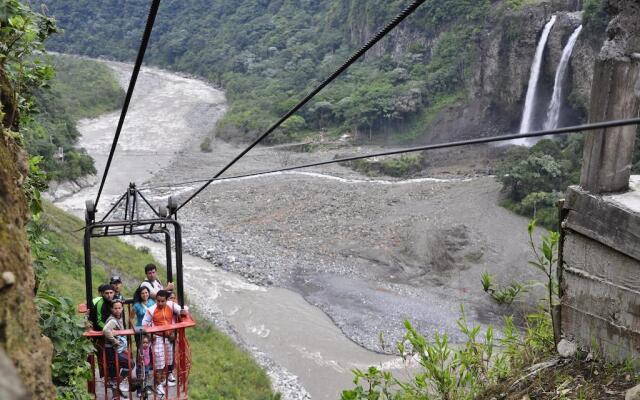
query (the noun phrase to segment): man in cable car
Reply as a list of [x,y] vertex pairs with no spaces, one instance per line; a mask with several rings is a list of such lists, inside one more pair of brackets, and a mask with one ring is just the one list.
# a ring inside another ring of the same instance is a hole
[[114,287],[109,284],[104,284],[99,286],[98,290],[101,295],[93,299],[93,306],[90,311],[89,318],[94,330],[101,330],[104,328],[105,322],[111,313],[111,306],[115,293]]
[[155,264],[150,263],[145,266],[145,271],[146,279],[141,283],[140,287],[147,287],[149,290],[151,298],[154,299],[156,298],[156,294],[161,290],[173,290],[174,286],[172,282],[167,283],[166,287],[162,285],[161,281],[157,278],[157,268]]
[[113,287],[115,292],[114,295],[113,299],[116,300],[120,300],[124,302],[125,300],[124,296],[122,294],[122,290],[123,284],[121,279],[120,276],[115,275],[110,278],[110,283]]
[[[173,341],[175,341],[175,331],[166,331],[156,334],[153,343],[153,347],[155,382],[158,382],[156,389],[156,393],[164,395],[165,366],[169,372],[173,369],[174,354],[173,349]],[[182,309],[178,304],[168,300],[170,293],[166,290],[159,290],[156,294],[156,304],[148,308],[142,321],[142,325],[154,327],[171,325],[175,323],[177,316],[183,316],[187,315],[187,311]],[[168,375],[168,386],[175,386],[176,382],[174,377]]]

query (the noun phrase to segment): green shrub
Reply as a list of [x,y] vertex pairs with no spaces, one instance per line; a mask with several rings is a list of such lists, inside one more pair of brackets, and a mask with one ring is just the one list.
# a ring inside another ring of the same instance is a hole
[[591,37],[600,37],[605,32],[609,19],[608,14],[605,9],[606,1],[602,0],[585,0],[583,6],[583,14],[582,21],[585,33]]
[[563,193],[557,192],[533,192],[528,194],[518,203],[514,205],[512,209],[519,214],[531,218],[536,219],[540,225],[557,230],[558,216],[558,210],[556,204],[559,199],[563,197]]
[[405,177],[415,173],[421,170],[423,158],[419,153],[418,155],[403,155],[398,158],[394,158],[386,159],[380,162],[380,169],[383,174],[395,177]]
[[507,169],[501,169],[497,179],[501,182],[508,197],[511,201],[519,202],[530,193],[535,192],[552,192],[558,183],[562,181],[562,167],[552,156],[532,154],[525,159]]
[[347,164],[357,171],[369,176],[380,175],[380,174],[395,177],[408,177],[422,170],[423,158],[422,154],[414,154],[412,155],[403,155],[399,157],[389,158],[385,158],[381,160],[359,159]]
[[506,0],[505,2],[509,8],[514,9],[519,9],[526,5],[530,4],[534,4],[537,0]]
[[200,146],[200,150],[203,152],[207,153],[212,152],[211,145],[212,141],[211,137],[207,137],[201,142]]
[[[418,370],[410,381],[402,381],[389,372],[383,371],[376,367],[369,367],[366,371],[354,369],[354,388],[342,392],[342,400],[363,400],[378,399],[382,400],[431,399],[472,400],[489,385],[508,375],[512,366],[520,363],[523,344],[533,347],[530,351],[537,354],[544,345],[538,341],[540,337],[546,338],[548,333],[539,331],[549,327],[538,324],[530,325],[524,340],[520,339],[519,334],[511,318],[506,318],[502,338],[496,340],[492,326],[488,326],[483,334],[479,326],[469,326],[462,308],[458,328],[466,339],[462,345],[451,346],[447,335],[436,333],[431,341],[417,331],[409,322],[405,321],[406,332],[403,338],[397,345],[398,350],[404,359],[418,359]],[[498,345],[504,347],[500,353],[496,351]]]
[[56,386],[59,394],[58,398],[67,399],[90,399],[85,390],[86,381],[91,375],[90,365],[87,361],[87,357],[94,349],[92,344],[83,336],[84,330],[84,319],[76,313],[75,306],[70,299],[58,296],[47,291],[41,290],[37,293],[36,302],[40,318],[40,324],[43,334],[53,341],[54,353],[51,368],[53,382]]

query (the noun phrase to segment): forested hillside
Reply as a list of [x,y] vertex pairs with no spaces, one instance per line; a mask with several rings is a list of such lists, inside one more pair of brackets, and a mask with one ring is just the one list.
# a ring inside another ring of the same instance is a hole
[[[22,129],[26,149],[31,155],[43,157],[40,166],[46,172],[49,179],[58,180],[76,179],[84,175],[95,173],[94,163],[84,150],[75,148],[79,134],[76,128],[76,123],[79,119],[95,117],[106,112],[114,110],[121,106],[124,94],[108,67],[94,61],[64,56],[52,56],[51,61],[51,79],[45,87],[40,88],[34,92],[34,113],[25,120]],[[54,156],[61,147],[64,152],[64,161],[55,161]]]
[[[427,2],[368,55],[367,60],[356,65],[343,77],[324,91],[297,116],[289,120],[271,140],[278,141],[290,140],[312,132],[322,131],[334,136],[349,133],[362,139],[381,139],[394,141],[433,140],[432,126],[442,127],[454,135],[481,134],[510,128],[517,120],[528,68],[538,32],[550,12],[566,8],[568,2],[556,1],[536,9],[538,1],[434,0]],[[224,87],[231,104],[230,110],[219,125],[218,135],[250,138],[285,112],[315,84],[343,62],[351,51],[360,46],[407,4],[406,0],[255,1],[251,0],[189,1],[168,0],[162,3],[146,61],[150,63],[202,76]],[[132,61],[137,49],[149,5],[147,1],[41,0],[66,32],[49,43],[51,50]],[[460,112],[442,117],[440,111],[457,105]],[[497,56],[505,58],[505,65],[494,66],[498,61]],[[499,54],[485,54],[495,45]],[[448,120],[463,116],[465,120],[452,123]]]

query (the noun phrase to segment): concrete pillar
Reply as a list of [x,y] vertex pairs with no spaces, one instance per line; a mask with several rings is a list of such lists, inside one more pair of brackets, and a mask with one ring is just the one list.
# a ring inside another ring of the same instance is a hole
[[[637,126],[626,126],[593,131],[587,134],[584,147],[580,186],[585,190],[593,194],[627,191],[628,187]],[[634,57],[619,57],[621,58],[598,60],[595,66],[589,122],[599,122],[609,120],[632,118],[640,116],[640,61]]]
[[[559,265],[561,292],[561,327],[563,335],[585,347],[595,346],[606,359],[619,362],[629,359],[640,360],[640,218],[640,191],[628,191],[631,164],[637,127],[629,126],[589,132],[585,141],[580,187],[573,186],[569,188],[563,208],[561,259]],[[607,0],[606,6],[611,19],[607,28],[607,36],[595,65],[589,114],[591,122],[597,122],[638,117],[640,113],[640,13],[640,0]]]

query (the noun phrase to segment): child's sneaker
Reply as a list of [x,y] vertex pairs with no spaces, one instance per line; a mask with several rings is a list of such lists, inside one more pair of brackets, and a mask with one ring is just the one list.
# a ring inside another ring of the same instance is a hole
[[168,385],[169,386],[171,387],[176,386],[176,379],[173,373],[174,372],[170,372],[167,377]]
[[120,391],[124,392],[128,392],[129,390],[129,385],[128,380],[129,379],[125,378],[120,382],[119,387]]

